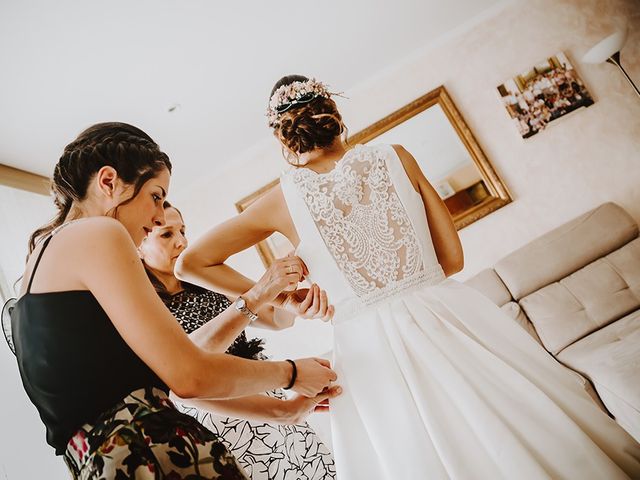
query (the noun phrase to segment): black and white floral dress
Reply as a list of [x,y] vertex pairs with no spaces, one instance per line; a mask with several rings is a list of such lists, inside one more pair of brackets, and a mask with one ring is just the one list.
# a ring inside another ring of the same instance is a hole
[[[313,430],[307,423],[296,425],[281,425],[224,417],[192,407],[177,405],[182,411],[195,417],[205,426],[217,435],[228,448],[252,480],[314,480],[335,479],[335,468],[332,455]],[[189,286],[187,289],[174,295],[167,300],[166,304],[188,334],[203,325],[228,308],[231,303],[226,297],[218,293]],[[265,359],[261,339],[248,339],[243,331],[227,351],[227,353],[246,358]],[[266,393],[271,397],[285,398],[283,391],[279,390]]]

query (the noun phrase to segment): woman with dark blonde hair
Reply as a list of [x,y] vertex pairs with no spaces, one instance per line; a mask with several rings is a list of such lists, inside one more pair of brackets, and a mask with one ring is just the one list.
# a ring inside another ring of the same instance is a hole
[[237,294],[252,285],[241,274],[234,274],[224,262],[230,255],[249,247],[277,231],[289,238],[309,270],[309,279],[324,285],[334,306],[334,361],[344,393],[331,402],[331,419],[337,475],[341,480],[430,478],[479,479],[604,479],[640,478],[640,446],[592,401],[575,375],[557,362],[494,304],[474,290],[447,277],[463,269],[462,246],[448,210],[409,152],[399,145],[357,145],[351,148],[340,138],[346,129],[329,89],[320,82],[300,76],[286,76],[276,83],[269,99],[268,122],[292,166],[281,178],[280,184],[235,218],[213,228],[186,251],[178,265],[178,274],[192,282],[205,282],[228,294]]
[[[181,410],[194,416],[206,427],[217,435],[238,461],[252,480],[284,480],[288,478],[305,478],[309,480],[326,480],[335,478],[335,469],[332,455],[305,420],[308,415],[318,410],[326,410],[326,406],[321,403],[340,394],[340,388],[334,386],[313,398],[297,395],[287,399],[280,389],[260,395],[222,400],[196,399],[177,399]],[[227,297],[216,292],[180,281],[173,275],[177,258],[187,246],[186,229],[182,215],[177,208],[165,201],[165,224],[153,229],[141,244],[138,250],[156,290],[187,334],[196,342],[206,328],[211,329],[206,335],[210,340],[212,349],[247,359],[266,360],[262,339],[247,339],[244,329],[248,326],[277,329],[293,326],[294,314],[267,306],[256,312],[259,318],[254,321],[239,317],[218,317],[232,303]],[[312,286],[297,313],[297,317],[324,318],[328,316],[328,305],[321,306],[320,297],[322,291]]]
[[[315,397],[337,378],[326,361],[319,359],[273,362],[242,359],[208,349],[206,334],[199,345],[187,336],[155,292],[138,257],[136,247],[154,227],[164,224],[163,202],[169,190],[171,163],[155,142],[142,130],[124,123],[100,123],[87,129],[66,147],[54,171],[52,188],[59,214],[51,223],[37,230],[30,239],[30,252],[19,299],[12,308],[11,322],[15,351],[25,390],[38,411],[46,428],[48,443],[64,458],[75,476],[82,479],[209,478],[236,479],[247,478],[233,456],[218,438],[189,416],[175,410],[167,395],[169,388],[183,398],[230,398],[251,395],[286,386],[301,394]],[[304,267],[299,258],[291,257],[278,262],[255,287],[242,291],[243,305],[238,302],[220,315],[222,320],[246,316],[246,310],[283,302],[282,290],[296,285],[303,275]]]

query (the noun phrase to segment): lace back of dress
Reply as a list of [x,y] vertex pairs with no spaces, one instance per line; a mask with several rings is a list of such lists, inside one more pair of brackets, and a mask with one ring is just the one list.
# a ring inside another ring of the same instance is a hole
[[347,153],[328,174],[318,174],[308,169],[298,169],[293,172],[294,181],[305,202],[327,248],[358,297],[365,303],[371,303],[422,279],[425,269],[419,241],[410,219],[395,189],[385,160],[386,152],[378,149],[360,146]]

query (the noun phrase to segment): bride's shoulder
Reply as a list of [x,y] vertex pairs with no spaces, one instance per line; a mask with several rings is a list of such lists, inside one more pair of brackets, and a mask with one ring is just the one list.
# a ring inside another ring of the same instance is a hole
[[368,156],[372,155],[381,157],[388,156],[395,153],[396,156],[400,156],[404,153],[408,153],[402,145],[381,143],[374,144],[358,144],[353,147],[352,150],[353,153]]
[[381,143],[377,144],[356,145],[353,150],[354,151],[353,158],[365,163],[386,165],[386,168],[392,168],[397,164],[405,164],[413,158],[411,155],[402,145]]

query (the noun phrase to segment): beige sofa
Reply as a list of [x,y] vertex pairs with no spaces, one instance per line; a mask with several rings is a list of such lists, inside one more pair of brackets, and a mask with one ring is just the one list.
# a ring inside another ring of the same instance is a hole
[[640,241],[637,223],[618,204],[606,203],[544,235],[498,261],[492,269],[485,270],[465,282],[483,293],[516,320],[560,362],[588,379],[606,408],[619,423],[640,442]]

